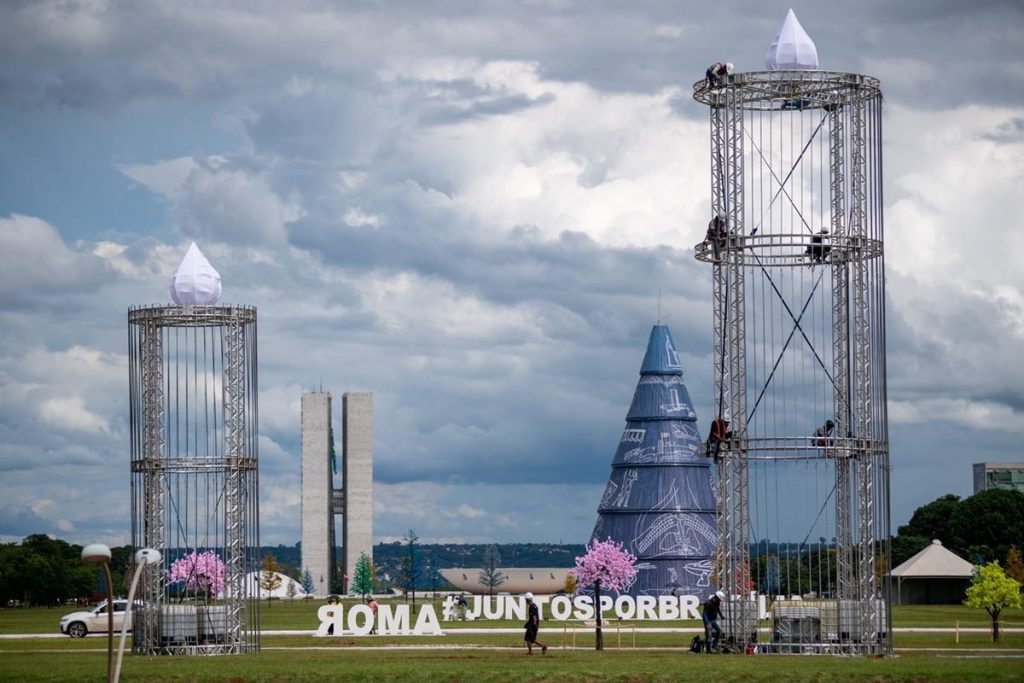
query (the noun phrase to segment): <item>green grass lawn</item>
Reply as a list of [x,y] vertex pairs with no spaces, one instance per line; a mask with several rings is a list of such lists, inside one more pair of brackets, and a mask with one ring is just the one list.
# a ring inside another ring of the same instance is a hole
[[[386,649],[363,650],[340,646],[320,650],[269,650],[243,657],[125,658],[123,681],[219,681],[224,683],[370,681],[516,682],[521,681],[619,681],[633,683],[692,680],[737,681],[870,681],[874,682],[919,681],[1020,681],[1021,660],[928,655],[899,656],[880,659],[859,657],[747,656],[692,655],[678,651],[551,651],[545,656],[526,657],[521,647],[501,650],[408,650]],[[101,682],[105,676],[105,658],[101,652],[72,652],[40,658],[39,653],[0,653],[0,678],[28,683],[72,680]]]
[[[519,634],[454,633],[441,637],[358,637],[316,638],[309,635],[263,636],[260,654],[234,657],[153,658],[126,656],[123,681],[219,681],[235,683],[310,681],[621,681],[631,683],[699,679],[759,681],[1024,681],[1024,634],[1004,634],[1002,642],[993,646],[987,633],[961,633],[958,645],[952,633],[895,633],[896,656],[886,658],[793,656],[789,655],[725,656],[692,655],[686,652],[690,636],[644,632],[638,623],[635,639],[629,625],[613,621],[605,626],[605,652],[593,652],[593,630],[579,623],[544,621],[540,639],[551,647],[547,656],[526,657]],[[105,676],[105,637],[0,640],[0,681],[103,681]],[[987,614],[960,606],[894,606],[895,627],[952,627],[958,620],[962,627],[988,627]],[[261,616],[264,630],[314,630],[318,601],[262,603]],[[71,609],[0,609],[0,634],[55,633],[60,616]],[[518,621],[482,621],[474,622],[442,622],[442,628],[520,628]],[[1008,610],[1002,619],[1009,625],[1024,626],[1024,610]],[[697,621],[676,621],[657,625],[696,628]],[[571,649],[574,624],[576,649]]]

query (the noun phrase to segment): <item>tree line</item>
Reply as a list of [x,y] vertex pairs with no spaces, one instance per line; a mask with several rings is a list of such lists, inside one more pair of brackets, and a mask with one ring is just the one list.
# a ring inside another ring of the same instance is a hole
[[[99,567],[85,565],[81,559],[82,546],[73,544],[41,534],[27,536],[20,544],[0,544],[0,605],[26,605],[51,606],[79,599],[95,600],[106,593],[102,571]],[[128,572],[132,556],[132,548],[126,546],[111,549],[112,555],[110,564],[114,593],[126,594],[124,578]]]
[[956,495],[948,494],[916,509],[909,522],[899,527],[891,545],[892,565],[897,566],[928,546],[933,539],[941,541],[944,547],[976,565],[983,565],[996,560],[1005,567],[1015,547],[1018,553],[1024,546],[1024,492],[1004,489],[989,489],[963,499]]
[[[909,522],[899,527],[891,542],[891,566],[895,567],[929,545],[934,538],[941,541],[945,547],[978,566],[997,560],[1011,577],[1024,582],[1024,567],[1020,551],[1024,546],[1024,494],[1014,490],[990,489],[963,499],[950,493],[916,509]],[[491,593],[503,584],[502,558],[508,566],[570,566],[584,546],[544,544],[421,545],[412,529],[401,542],[376,545],[373,562],[357,568],[350,580],[362,589],[387,590],[396,586],[406,591],[451,589],[436,571],[445,566],[482,566],[480,582]],[[77,598],[97,599],[106,592],[100,570],[81,563],[81,546],[40,534],[26,537],[21,543],[0,544],[0,604],[55,605]],[[822,591],[835,582],[835,548],[824,542],[815,548],[756,545],[751,548],[751,587],[770,593],[800,593]],[[125,578],[131,570],[132,547],[112,547],[111,571],[115,594],[126,594]],[[278,546],[274,552],[295,556],[294,564],[274,561],[276,569],[306,585],[312,583],[298,566],[299,548]],[[890,568],[878,565],[880,575]]]

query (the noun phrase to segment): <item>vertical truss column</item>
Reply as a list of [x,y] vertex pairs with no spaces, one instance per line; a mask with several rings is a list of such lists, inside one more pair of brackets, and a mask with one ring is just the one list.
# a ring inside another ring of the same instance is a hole
[[[833,359],[833,397],[837,437],[844,437],[852,432],[852,418],[850,389],[849,346],[849,267],[846,259],[836,257],[846,252],[837,252],[833,257],[831,265],[833,296],[832,305]],[[849,449],[841,448],[835,451],[837,597],[841,600],[855,599],[856,590],[853,585],[852,517]],[[845,198],[845,143],[844,108],[836,103],[829,112],[830,134],[830,211],[832,235],[841,239],[847,235]]]
[[234,648],[240,644],[241,613],[246,602],[245,575],[245,506],[247,451],[246,447],[245,380],[245,340],[244,327],[240,318],[235,318],[224,330],[224,383],[223,387],[224,407],[226,476],[225,487],[225,575],[227,620],[228,628],[227,640]]
[[716,316],[716,384],[718,407],[729,421],[733,438],[726,443],[721,454],[716,559],[718,585],[729,595],[725,619],[725,635],[733,637],[739,644],[748,642],[756,628],[754,606],[749,600],[747,584],[750,576],[748,529],[749,525],[748,492],[749,476],[745,445],[747,436],[746,414],[745,270],[743,261],[744,219],[744,126],[743,109],[734,87],[723,88],[719,105],[712,108],[712,180],[714,214],[726,217],[729,239],[720,262],[715,265],[714,288]]
[[[870,649],[877,640],[877,580],[875,574],[875,558],[878,540],[875,536],[877,510],[874,487],[873,449],[868,445],[873,442],[872,405],[872,363],[869,277],[867,260],[860,258],[852,263],[853,349],[853,379],[855,384],[856,446],[855,454],[858,534],[856,579],[861,608],[861,641],[864,647]],[[856,239],[867,238],[867,183],[865,102],[856,100],[850,107],[851,176],[850,181],[850,234]]]
[[[165,442],[164,419],[163,328],[153,320],[147,320],[141,327],[141,356],[142,428],[143,432],[142,447],[143,521],[143,545],[160,551],[166,555],[167,547],[165,502],[167,494],[166,473],[161,465]],[[133,639],[140,640],[143,648],[156,638],[159,632],[158,622],[160,605],[163,594],[163,576],[161,572],[143,572],[140,598],[143,602],[143,623],[135,626]]]
[[[720,258],[713,266],[714,399],[715,403],[713,419],[721,419],[732,406],[732,383],[727,350],[730,287]],[[710,107],[711,133],[712,216],[726,215],[726,200],[724,176],[725,153],[724,149],[725,109],[719,105]],[[723,462],[718,468],[716,527],[716,542],[714,564],[717,585],[724,589],[727,584],[726,553],[729,537],[729,483],[728,469]]]
[[[714,414],[712,419],[721,419],[731,407],[731,384],[726,349],[727,340],[728,298],[729,290],[724,269],[720,263],[716,263],[713,268],[714,379]],[[725,549],[728,545],[729,533],[728,495],[730,478],[724,461],[719,459],[717,491],[716,530],[716,540],[714,562],[716,585],[723,589],[726,585],[726,558]]]

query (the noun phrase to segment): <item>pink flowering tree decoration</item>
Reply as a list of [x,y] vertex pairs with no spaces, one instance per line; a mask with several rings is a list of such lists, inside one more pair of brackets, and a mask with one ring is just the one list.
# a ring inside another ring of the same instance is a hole
[[173,562],[168,572],[168,580],[173,583],[184,582],[186,589],[205,594],[207,598],[216,596],[224,591],[225,585],[225,569],[223,561],[214,551],[210,550],[200,553],[195,550]]
[[624,549],[621,543],[609,539],[603,542],[594,539],[588,547],[585,555],[576,558],[576,567],[569,572],[577,579],[577,588],[593,585],[595,592],[596,634],[596,650],[603,650],[602,615],[600,605],[602,587],[613,592],[621,591],[631,583],[637,572],[634,565],[637,559],[632,553]]

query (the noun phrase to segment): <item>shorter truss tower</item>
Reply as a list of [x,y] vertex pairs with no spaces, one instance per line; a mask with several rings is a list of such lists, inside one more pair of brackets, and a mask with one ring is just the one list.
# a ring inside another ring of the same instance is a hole
[[139,307],[129,309],[129,347],[133,546],[156,548],[164,557],[161,571],[144,572],[133,614],[133,652],[139,654],[235,654],[259,650],[258,582],[252,578],[259,569],[257,363],[256,309],[244,306],[188,305]]

